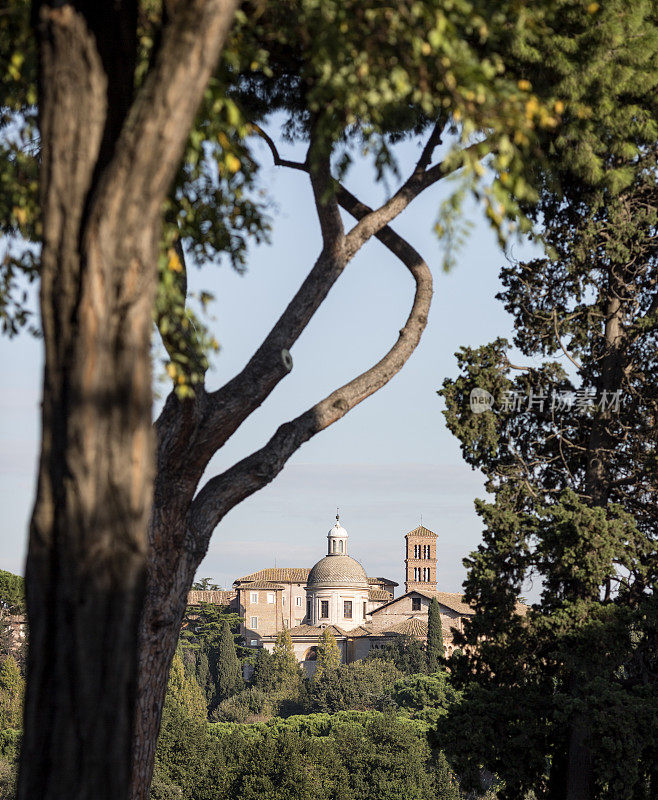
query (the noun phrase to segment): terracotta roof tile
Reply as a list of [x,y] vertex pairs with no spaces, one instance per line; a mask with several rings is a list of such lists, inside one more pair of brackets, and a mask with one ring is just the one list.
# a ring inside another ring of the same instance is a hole
[[242,591],[257,589],[284,590],[285,587],[272,581],[257,580],[249,583],[244,586],[240,586],[239,589]]
[[382,601],[386,602],[391,601],[392,597],[390,593],[384,590],[371,588],[369,591],[369,600],[374,601]]
[[[347,632],[335,625],[330,625],[323,627],[303,624],[287,629],[293,639],[298,637],[311,638],[316,638],[320,637],[325,627],[330,629],[334,636],[341,637],[351,635],[351,632]],[[263,636],[262,639],[276,638],[275,634],[268,636]]]
[[307,580],[310,568],[266,568],[234,580],[234,584],[241,583],[247,583],[255,581],[263,581],[288,582],[305,584]]
[[220,589],[222,590],[193,590],[188,593],[187,601],[188,605],[197,605],[203,603],[208,603],[220,605],[228,605],[232,599],[236,597],[236,590]]
[[423,526],[420,525],[405,535],[407,536],[412,535],[419,536],[432,537],[436,538],[437,534]]
[[382,583],[391,586],[395,587],[399,585],[398,583],[390,579],[382,577],[369,577],[367,581],[371,584],[378,584]]

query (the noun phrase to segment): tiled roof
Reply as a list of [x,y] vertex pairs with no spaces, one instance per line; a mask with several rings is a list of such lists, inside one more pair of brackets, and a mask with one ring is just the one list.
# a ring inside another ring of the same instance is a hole
[[349,636],[363,637],[368,636],[377,637],[395,635],[404,635],[425,638],[427,635],[427,621],[414,616],[410,616],[402,620],[391,620],[381,619],[369,622],[355,629],[348,632]]
[[305,584],[307,580],[310,568],[266,568],[239,578],[234,581],[234,585],[238,583],[243,583],[257,581],[267,581],[299,583]]
[[403,635],[419,637],[427,637],[427,621],[412,617],[407,620],[395,624],[389,627],[385,627],[381,629],[381,633]]
[[430,537],[436,538],[438,535],[421,525],[406,534],[406,536],[415,535],[413,536]]
[[371,584],[378,584],[382,583],[391,586],[395,587],[399,585],[398,583],[387,578],[381,577],[369,577],[367,581]]
[[[292,639],[299,637],[308,638],[319,638],[322,634],[323,630],[327,628],[337,637],[342,637],[351,635],[351,632],[347,632],[335,625],[329,625],[324,627],[302,624],[288,629],[289,632]],[[271,638],[275,638],[275,634],[271,634]],[[264,636],[261,638],[266,639],[270,637]]]
[[391,594],[385,590],[371,588],[369,591],[369,601],[382,601],[387,602],[391,600],[392,598]]
[[239,589],[243,591],[258,589],[280,590],[284,590],[285,587],[281,585],[271,581],[255,581],[251,582],[244,586],[240,586]]
[[363,637],[368,636],[372,634],[372,629],[370,623],[366,623],[365,625],[360,625],[353,629],[351,629],[345,634],[351,638],[354,637]]
[[236,597],[236,590],[220,589],[222,590],[193,590],[188,593],[187,601],[188,605],[197,605],[203,603],[208,603],[220,605],[228,605],[232,599]]

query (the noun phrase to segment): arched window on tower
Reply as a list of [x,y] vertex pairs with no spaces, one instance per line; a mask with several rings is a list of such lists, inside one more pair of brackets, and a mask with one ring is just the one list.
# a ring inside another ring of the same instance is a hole
[[343,553],[344,547],[344,543],[341,539],[341,541],[339,541],[339,552],[342,553]]

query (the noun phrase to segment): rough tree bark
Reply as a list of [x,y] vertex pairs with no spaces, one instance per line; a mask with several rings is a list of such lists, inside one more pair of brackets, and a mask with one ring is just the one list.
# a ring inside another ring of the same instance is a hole
[[129,794],[137,667],[138,624],[143,602],[147,549],[146,530],[152,499],[153,453],[150,341],[161,209],[199,102],[225,40],[237,3],[233,0],[179,0],[164,29],[161,45],[142,87],[135,93],[137,1],[78,2],[36,2],[32,14],[40,55],[41,202],[43,234],[40,302],[45,346],[41,456],[26,570],[26,590],[30,637],[27,689],[18,794],[20,800],[120,800]]
[[[305,164],[281,160],[272,140],[262,131],[277,164],[307,172],[312,186],[322,239],[322,250],[302,286],[242,372],[217,391],[210,393],[198,386],[193,400],[180,401],[172,391],[156,424],[158,444],[153,508],[150,522],[147,591],[141,627],[140,684],[136,725],[133,800],[147,800],[169,669],[194,574],[206,552],[214,529],[230,509],[274,479],[296,449],[388,382],[400,370],[416,348],[426,324],[432,295],[431,272],[419,254],[387,225],[418,195],[446,174],[441,164],[428,165],[440,140],[441,124],[436,125],[411,176],[387,203],[375,211],[364,205],[330,177],[329,154],[315,154],[312,140]],[[374,235],[407,267],[416,285],[412,309],[394,345],[379,362],[295,419],[282,425],[265,446],[198,488],[209,461],[248,416],[259,407],[293,366],[289,351],[351,259]],[[345,234],[339,212],[339,204],[357,220],[357,224]]]

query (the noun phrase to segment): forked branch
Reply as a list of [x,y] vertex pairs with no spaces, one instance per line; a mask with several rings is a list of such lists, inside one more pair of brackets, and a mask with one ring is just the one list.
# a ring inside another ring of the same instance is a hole
[[[358,209],[357,223],[345,237],[334,221],[333,227],[323,232],[323,249],[313,268],[279,320],[240,374],[223,387],[207,397],[207,410],[197,443],[208,459],[221,447],[240,425],[267,397],[289,371],[291,366],[289,351],[309,322],[348,263],[365,243],[375,235],[400,257],[396,250],[405,249],[393,232],[384,232],[386,225],[423,191],[451,171],[440,163],[427,168],[433,152],[440,142],[442,123],[436,123],[411,176],[387,203],[375,210],[361,204],[341,187],[333,183],[340,203],[351,213]],[[258,125],[254,127],[271,151],[274,164],[309,173],[312,182],[319,216],[321,211],[318,192],[321,182],[326,186],[327,176],[313,175],[310,168],[311,158],[302,163],[282,159],[272,139]]]
[[[274,479],[294,452],[305,442],[347,414],[351,409],[382,387],[402,368],[417,346],[426,325],[432,296],[432,279],[430,269],[417,251],[388,226],[376,233],[381,242],[402,261],[409,270],[416,284],[412,308],[395,344],[376,364],[313,406],[297,418],[282,425],[266,445],[218,476],[209,480],[194,500],[188,520],[188,546],[201,559],[205,553],[213,530],[230,509]],[[362,219],[372,213],[371,209],[360,202],[343,187],[336,183],[336,196],[340,205],[357,219]]]

